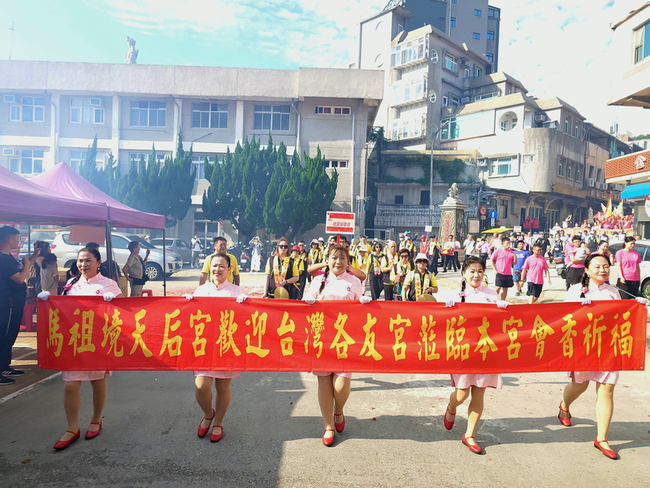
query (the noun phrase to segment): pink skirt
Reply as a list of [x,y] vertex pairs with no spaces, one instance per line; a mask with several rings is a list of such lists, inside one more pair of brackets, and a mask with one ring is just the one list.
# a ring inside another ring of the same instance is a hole
[[352,373],[332,372],[314,372],[311,374],[313,374],[317,376],[328,376],[332,374],[346,378],[351,378]]
[[113,372],[103,371],[62,371],[62,377],[63,381],[94,381],[103,379],[108,373],[109,377]]
[[577,371],[575,372],[568,372],[567,375],[568,378],[574,377],[576,383],[582,383],[590,381],[594,381],[603,384],[607,384],[616,385],[620,376],[618,371],[609,372],[611,371],[605,371],[601,372],[595,371]]
[[483,388],[487,387],[499,389],[503,388],[503,383],[501,374],[451,374],[451,386],[460,389],[466,389],[472,386]]
[[240,371],[194,371],[194,376],[197,377],[201,376],[206,377],[210,377],[220,379],[225,379],[236,378],[240,377]]

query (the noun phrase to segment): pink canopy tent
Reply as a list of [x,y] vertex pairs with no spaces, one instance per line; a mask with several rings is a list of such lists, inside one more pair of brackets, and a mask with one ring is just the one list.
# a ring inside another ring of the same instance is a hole
[[0,166],[0,221],[28,224],[57,224],[65,226],[74,224],[103,225],[109,217],[107,205],[102,202],[82,201],[71,197],[67,197],[56,192],[42,187],[34,182],[12,172]]
[[35,177],[31,181],[61,195],[81,201],[105,204],[108,208],[108,220],[113,227],[122,227],[156,229],[165,229],[165,216],[138,211],[119,202],[95,187],[75,171],[65,162],[61,162],[51,169]]

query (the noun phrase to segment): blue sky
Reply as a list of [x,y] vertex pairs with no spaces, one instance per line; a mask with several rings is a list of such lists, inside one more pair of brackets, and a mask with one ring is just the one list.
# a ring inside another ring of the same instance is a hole
[[[12,20],[15,28],[11,50],[12,59],[115,63],[124,62],[127,35],[136,39],[140,64],[174,64],[294,69],[300,66],[345,67],[351,50],[355,49],[358,21],[383,8],[388,0],[0,0],[0,59],[9,57],[10,31]],[[608,61],[615,54],[608,51],[611,35],[609,24],[623,17],[626,12],[643,4],[644,0],[571,0],[563,2],[548,0],[494,0],[489,2],[502,9],[500,53],[500,68],[521,81],[531,94],[539,97],[558,96],[574,106],[590,121],[606,130],[616,120],[620,129],[640,133],[650,133],[650,114],[645,110],[606,107],[609,96]]]

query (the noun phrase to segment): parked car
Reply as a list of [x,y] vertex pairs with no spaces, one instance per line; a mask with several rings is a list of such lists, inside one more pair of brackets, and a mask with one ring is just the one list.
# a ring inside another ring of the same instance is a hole
[[[39,241],[43,241],[52,244],[57,234],[60,232],[70,230],[67,228],[48,228],[44,229],[33,229],[30,234],[30,238],[29,241],[31,242],[32,250],[30,250],[30,254],[32,251],[34,242]],[[27,250],[28,240],[26,236],[21,236],[21,247],[20,251],[21,257],[27,254]]]
[[[59,261],[65,268],[69,268],[76,259],[78,252],[86,244],[71,242],[69,240],[70,231],[64,231],[57,234],[51,246],[51,250],[57,257]],[[131,240],[140,240],[138,239],[133,239],[128,235],[112,232],[112,241],[113,253],[115,261],[121,270],[126,263],[129,255],[128,245]],[[147,245],[151,246],[150,253],[144,272],[152,280],[162,279],[163,265],[163,258],[162,251],[146,243]],[[164,268],[168,276],[181,270],[183,265],[181,256],[169,251],[166,255],[166,265]],[[103,260],[106,260],[106,250],[103,245],[99,249]],[[144,259],[146,246],[141,243],[141,257]]]
[[[170,251],[179,254],[182,258],[184,263],[191,263],[191,258],[192,252],[190,247],[184,240],[176,238],[166,238],[165,241],[166,247],[166,251]],[[159,248],[163,247],[163,238],[155,238],[150,240],[151,244]]]
[[[642,261],[640,265],[640,281],[639,294],[645,297],[646,291],[650,289],[650,240],[637,240],[633,249],[640,254]],[[611,268],[609,282],[615,287],[619,276],[616,266]],[[615,243],[611,243],[609,249],[611,253],[615,255],[617,251],[618,251],[625,247],[623,242],[617,242]]]

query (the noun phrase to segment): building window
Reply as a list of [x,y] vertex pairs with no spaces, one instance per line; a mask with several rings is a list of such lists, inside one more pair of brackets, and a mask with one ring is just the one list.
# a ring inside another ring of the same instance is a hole
[[477,78],[482,76],[482,69],[478,67],[475,67],[475,77]]
[[563,177],[564,177],[564,171],[565,173],[564,166],[564,161],[561,159],[559,159],[558,162],[558,168],[557,175]]
[[567,162],[566,165],[566,178],[568,179],[572,179],[572,164],[571,162]]
[[490,60],[491,64],[493,61],[493,57],[494,59],[493,53],[486,53],[485,55],[489,62]]
[[9,160],[9,170],[15,173],[19,173],[20,164],[20,160],[16,158],[13,158]]
[[348,161],[326,160],[324,160],[323,163],[326,168],[331,168],[344,169],[348,168]]
[[473,31],[472,38],[475,39],[480,40],[480,33],[474,32]]
[[130,107],[130,125],[133,127],[166,127],[166,102],[148,101],[132,101]]
[[14,172],[24,175],[39,174],[43,172],[43,164],[44,150],[20,150],[20,161],[18,165],[18,159],[10,161],[10,169]]
[[[192,165],[196,172],[196,180],[202,180],[206,179],[205,174],[204,168],[206,156],[204,155],[199,155],[193,154],[192,159]],[[215,164],[215,156],[207,156],[208,162],[210,164]]]
[[489,6],[488,7],[488,17],[493,18],[500,18],[500,9]]
[[490,93],[484,94],[475,96],[474,99],[476,101],[497,97],[499,96],[499,93],[497,92],[492,92]]
[[516,168],[516,164],[512,163],[516,160],[513,158],[500,158],[491,160],[490,171],[490,176],[507,176],[515,173]]
[[402,24],[398,24],[398,33],[400,33],[404,31],[404,28]]
[[487,40],[493,40],[495,39],[495,35],[494,31],[487,30]]
[[503,219],[507,219],[508,217],[508,200],[502,199],[501,199],[499,204],[500,210],[500,218]]
[[[144,168],[146,169],[148,166],[148,161],[151,153],[129,153],[129,157],[130,165],[136,167],[136,172],[140,172],[141,168],[139,163],[144,159]],[[160,166],[164,165],[165,154],[156,152],[156,159]]]
[[460,98],[457,96],[453,94],[450,94],[450,99],[452,107],[453,106],[459,106],[460,104]]
[[436,50],[435,49],[431,49],[430,52],[430,59],[433,64],[437,64],[438,60],[438,54]]
[[396,205],[405,203],[404,202],[404,196],[402,195],[395,195],[395,196],[394,200]]
[[87,151],[71,151],[70,154],[69,164],[75,171],[80,172],[82,166],[86,158]]
[[458,69],[458,58],[455,57],[450,54],[446,53],[445,56],[445,68],[450,71],[457,73]]
[[315,114],[323,114],[330,115],[328,114],[339,115],[350,115],[351,111],[350,107],[339,107],[319,106],[315,106]]
[[509,131],[516,127],[518,120],[517,116],[513,111],[508,111],[500,117],[499,121],[501,130],[505,131]]
[[448,105],[448,98],[447,96],[443,96],[442,99],[442,107],[447,107]]
[[574,127],[574,137],[578,138],[579,136],[579,123],[576,119]]
[[104,115],[103,100],[99,98],[77,99],[71,99],[70,114],[70,123],[91,124],[104,124]]
[[464,78],[469,78],[471,74],[470,70],[467,68],[465,68],[464,71]]
[[533,163],[534,161],[534,155],[524,155],[523,158],[523,162],[526,163]]
[[228,128],[228,104],[218,103],[192,103],[192,128]]
[[254,105],[254,130],[280,130],[285,131],[289,130],[290,110],[290,105]]
[[602,169],[600,168],[598,168],[596,172],[596,181],[602,183],[603,183],[602,174]]
[[454,17],[450,17],[450,27],[455,27],[456,25],[456,18]]
[[10,112],[10,120],[20,122],[44,122],[44,114],[45,98],[31,97],[22,97],[22,101],[21,105],[12,105]]
[[420,205],[430,206],[430,194],[429,190],[421,190],[420,199]]
[[570,120],[569,116],[565,116],[564,132],[568,134],[570,131],[569,126],[570,128]]
[[650,56],[650,23],[647,23],[634,31],[634,64],[638,63],[642,61],[647,57]]
[[582,171],[583,167],[581,164],[577,164],[576,166],[575,177],[575,181],[578,182],[582,182],[583,178],[582,177]]
[[476,9],[474,9],[474,15],[480,17],[482,14],[482,10]]

